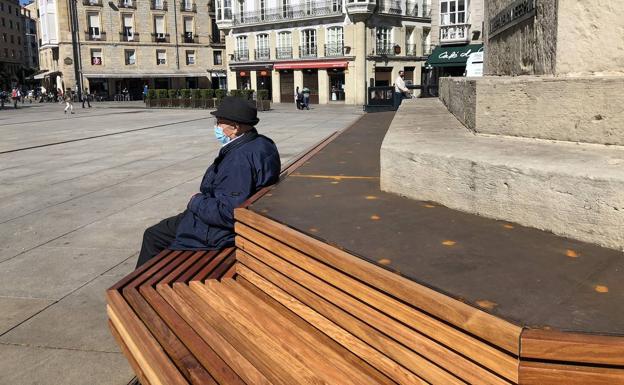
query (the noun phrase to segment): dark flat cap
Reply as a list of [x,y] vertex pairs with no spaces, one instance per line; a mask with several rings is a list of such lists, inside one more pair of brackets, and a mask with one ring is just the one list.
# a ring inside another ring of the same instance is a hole
[[257,115],[257,108],[249,101],[239,97],[226,96],[221,102],[216,111],[211,112],[211,114],[217,117],[244,124],[255,125],[259,122]]

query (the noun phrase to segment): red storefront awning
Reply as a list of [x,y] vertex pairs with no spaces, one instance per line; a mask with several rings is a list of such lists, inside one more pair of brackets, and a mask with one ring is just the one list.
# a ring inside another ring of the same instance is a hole
[[348,68],[348,61],[305,61],[307,62],[299,61],[296,62],[288,62],[278,63],[274,64],[273,69],[277,70],[284,69],[317,69],[340,68]]

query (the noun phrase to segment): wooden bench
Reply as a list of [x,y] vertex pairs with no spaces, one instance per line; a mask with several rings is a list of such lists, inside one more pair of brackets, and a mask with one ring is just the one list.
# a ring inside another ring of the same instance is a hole
[[143,384],[156,384],[457,384],[567,384],[624,384],[624,342],[621,337],[585,336],[555,332],[526,330],[439,293],[248,210],[239,208],[236,212],[236,248],[218,252],[164,252],[141,269],[128,276],[108,291],[108,308],[111,329]]
[[[596,336],[527,329],[494,316],[268,218],[243,207],[236,210],[236,247],[218,252],[195,252],[165,251],[107,291],[109,323],[112,332],[143,385],[212,384],[280,384],[340,384],[525,385],[624,385],[624,338],[616,336]],[[306,161],[304,156],[286,168],[284,176]]]

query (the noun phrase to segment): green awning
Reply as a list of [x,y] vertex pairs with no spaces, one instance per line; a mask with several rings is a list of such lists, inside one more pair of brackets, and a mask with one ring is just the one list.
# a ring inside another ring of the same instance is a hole
[[483,51],[483,44],[468,44],[470,45],[458,46],[442,46],[435,48],[426,61],[426,66],[439,67],[444,67],[465,66],[469,55],[475,52]]

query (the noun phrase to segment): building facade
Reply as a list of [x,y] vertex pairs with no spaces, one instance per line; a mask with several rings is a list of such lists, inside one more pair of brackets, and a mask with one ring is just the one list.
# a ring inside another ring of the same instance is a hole
[[39,69],[38,33],[37,35],[37,14],[36,3],[34,2],[25,6],[21,9],[22,15],[22,26],[24,33],[23,45],[24,57],[23,63],[28,68],[35,70]]
[[[107,98],[119,97],[126,89],[133,99],[140,98],[145,84],[150,88],[218,88],[226,86],[224,59],[225,41],[214,20],[214,9],[208,0],[118,0],[107,2],[100,0],[81,0],[71,3],[54,0],[38,0],[42,39],[41,50],[41,67],[47,70],[43,74],[52,87],[64,89],[74,89],[80,84],[94,94]],[[71,11],[67,4],[75,6]]]
[[230,88],[267,90],[273,102],[292,102],[297,87],[311,89],[311,103],[345,102],[349,104],[365,104],[367,86],[392,85],[400,70],[406,71],[406,81],[416,85],[420,84],[421,70],[430,46],[430,0],[245,0],[238,2],[227,0],[215,0],[218,27],[227,32],[226,40],[228,67],[228,84]]
[[24,61],[25,57],[24,48],[24,40],[23,19],[19,0],[0,0],[0,87],[6,90],[23,82],[24,78]]
[[466,61],[471,53],[483,50],[484,0],[432,0],[431,42],[434,47],[427,62],[424,80],[425,84],[425,92],[431,96],[437,96],[437,87],[439,78],[445,76],[463,76],[466,68]]

